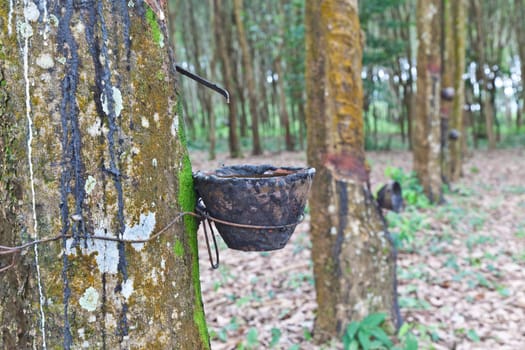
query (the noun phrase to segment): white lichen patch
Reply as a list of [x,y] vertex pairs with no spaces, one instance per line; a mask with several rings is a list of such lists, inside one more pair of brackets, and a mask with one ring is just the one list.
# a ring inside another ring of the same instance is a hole
[[95,311],[97,307],[98,304],[99,294],[95,288],[91,287],[90,287],[86,289],[86,290],[80,299],[79,298],[79,303],[82,308],[90,312]]
[[155,168],[157,168],[158,164],[158,162],[156,158],[153,158],[152,161],[152,166]]
[[33,22],[37,21],[40,15],[40,11],[39,11],[37,6],[34,2],[30,1],[25,4],[24,13],[24,17],[29,21]]
[[[141,240],[148,239],[153,232],[156,224],[156,220],[155,213],[140,214],[139,224],[131,227],[126,227],[124,234],[124,239],[129,240]],[[145,243],[135,243],[131,245],[135,250],[140,251],[143,247]]]
[[328,213],[331,214],[335,214],[336,212],[336,206],[332,204],[328,206]]
[[75,25],[74,30],[78,36],[82,36],[85,35],[85,26],[83,22],[84,21],[80,21]]
[[[85,246],[82,243],[82,250],[83,254],[88,254],[97,253],[96,258],[97,264],[101,272],[112,273],[114,274],[118,272],[118,268],[119,254],[116,242],[100,240],[101,239],[92,239],[87,242]],[[99,228],[94,231],[94,236],[108,237],[115,238],[114,234],[104,229]],[[66,254],[75,254],[76,250],[71,248],[74,239],[68,239],[66,243]]]
[[141,123],[142,127],[147,129],[148,127],[149,129],[150,125],[149,121],[146,117],[142,116],[141,119]]
[[[115,115],[116,117],[120,116],[121,112],[123,108],[123,103],[121,91],[116,87],[112,87],[112,94],[111,98],[113,99],[113,104]],[[106,98],[106,94],[102,94],[101,97],[100,97],[104,113],[107,115],[110,113],[107,99]]]
[[159,284],[158,283],[158,275],[156,269],[157,268],[153,268],[151,272],[151,276],[150,276],[152,284],[155,285]]
[[[83,242],[80,246],[83,254],[88,254],[96,253],[96,260],[98,267],[101,272],[116,274],[118,270],[119,254],[117,242],[104,240],[103,239],[89,239],[84,246]],[[148,239],[153,232],[156,222],[155,213],[140,214],[139,224],[132,226],[127,226],[123,235],[123,240],[141,240]],[[94,229],[94,235],[101,237],[115,238],[115,234],[107,229],[101,228]],[[73,239],[71,238],[66,241],[66,254],[76,254],[76,249],[72,248]],[[135,243],[130,245],[139,252],[143,247],[145,243]]]
[[134,291],[133,283],[133,279],[132,278],[128,278],[122,285],[122,290],[121,292],[125,299],[128,301],[130,296],[131,296]]
[[49,69],[54,67],[54,61],[52,55],[48,53],[43,53],[37,57],[36,60],[36,64],[43,69]]
[[87,179],[84,188],[85,186],[85,191],[89,196],[94,189],[97,182],[95,178],[93,176],[89,175]]
[[358,220],[353,220],[350,222],[351,232],[354,234],[352,235],[358,236],[360,232],[360,224]]
[[336,235],[337,233],[337,228],[335,227],[331,227],[330,230],[330,234],[332,235]]
[[9,8],[7,25],[8,31],[8,35],[11,36],[12,32],[12,25],[13,13],[13,9],[14,5],[13,0],[9,0]]
[[179,119],[178,115],[175,115],[172,122],[171,127],[171,133],[173,137],[177,137],[179,126]]
[[93,137],[97,137],[101,135],[107,134],[108,130],[109,131],[107,127],[102,124],[102,120],[101,119],[97,119],[94,123],[87,128],[87,131],[89,135]]
[[54,27],[58,27],[59,23],[59,19],[53,14],[52,13],[49,17],[49,21]]
[[25,22],[19,21],[17,21],[17,23],[16,27],[18,35],[23,39],[25,39],[29,38],[33,36],[33,29],[31,25]]

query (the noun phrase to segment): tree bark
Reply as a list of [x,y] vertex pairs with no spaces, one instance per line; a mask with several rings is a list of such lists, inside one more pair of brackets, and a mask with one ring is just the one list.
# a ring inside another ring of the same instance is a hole
[[[219,0],[213,0],[213,11],[216,15],[214,24],[215,28],[215,36],[216,46],[221,63],[222,74],[225,86],[228,89],[234,89],[234,83],[232,80],[232,76],[233,72],[232,63],[229,57],[228,50],[228,44],[225,37],[222,34],[223,29],[226,24],[224,18],[225,16],[221,8]],[[228,104],[229,116],[228,114],[229,128],[229,144],[230,156],[233,158],[241,157],[241,151],[237,128],[237,106],[234,100]]]
[[441,129],[440,135],[441,145],[440,155],[441,157],[441,172],[442,180],[447,186],[450,182],[450,171],[449,144],[448,135],[450,127],[450,117],[453,106],[454,96],[450,95],[454,88],[454,80],[456,68],[456,58],[454,54],[454,48],[455,44],[454,35],[455,29],[452,24],[454,20],[451,0],[442,0],[442,26],[441,37],[442,73],[442,77],[440,107]]
[[450,143],[450,181],[458,181],[462,173],[462,163],[464,154],[463,143],[463,139],[467,138],[464,122],[465,86],[463,79],[463,75],[466,68],[466,7],[467,5],[465,0],[453,1],[452,7],[453,25],[454,32],[453,37],[454,42],[453,55],[455,63],[454,84],[455,94],[452,109],[450,124],[451,129],[459,130],[460,138]]
[[496,148],[496,137],[494,131],[494,111],[490,96],[489,85],[490,85],[489,78],[485,73],[485,66],[487,62],[485,47],[485,27],[483,23],[483,3],[477,0],[471,0],[474,15],[476,32],[477,32],[476,39],[474,44],[478,56],[477,59],[477,70],[478,80],[480,83],[480,94],[481,110],[485,123],[485,128],[488,140],[488,148],[492,150]]
[[[148,238],[168,225],[180,211],[193,211],[195,202],[190,161],[187,154],[175,87],[176,79],[162,8],[151,9],[141,2],[130,8],[127,1],[94,1],[88,6],[76,2],[49,0],[39,7],[29,1],[0,5],[0,145],[3,151],[0,156],[0,246],[14,246],[40,239],[59,236],[59,240],[36,245],[17,255],[14,267],[0,274],[0,349],[88,348],[105,349],[134,348],[210,349],[200,291],[195,220],[188,217],[169,226],[162,235],[144,244],[134,244],[96,239],[92,235],[124,239]],[[10,256],[0,255],[0,269],[10,263]]]
[[440,145],[441,130],[440,125],[440,101],[441,79],[441,56],[440,49],[441,25],[440,6],[441,0],[418,0],[417,7],[417,27],[419,44],[418,49],[417,67],[418,71],[416,105],[416,117],[414,125],[413,148],[414,169],[417,174],[427,196],[431,202],[442,202],[441,180]]
[[518,43],[518,52],[520,60],[521,66],[521,81],[522,85],[521,96],[522,103],[521,104],[521,112],[517,112],[516,123],[516,128],[518,133],[521,126],[521,119],[525,114],[525,25],[524,21],[525,11],[525,0],[515,0],[515,12],[517,20],[516,21],[516,35]]
[[246,37],[242,15],[243,11],[243,4],[242,0],[234,0],[234,11],[238,37],[242,53],[242,58],[244,74],[244,78],[246,85],[249,105],[250,115],[252,123],[251,127],[252,131],[252,140],[253,144],[252,155],[258,155],[262,154],[262,150],[259,133],[259,119],[257,107],[257,100],[255,86],[255,79],[253,67],[253,62]]
[[348,0],[307,1],[306,8],[306,29],[307,151],[308,163],[318,169],[310,200],[312,252],[318,308],[315,324],[314,335],[319,342],[336,335],[341,336],[350,322],[361,319],[369,313],[381,311],[389,315],[389,324],[399,326],[400,320],[397,303],[395,264],[396,253],[380,212],[370,192],[368,181],[368,168],[365,161],[363,119],[362,115],[363,93],[361,77],[362,43],[358,17],[357,2]]
[[[203,120],[204,128],[206,128],[206,123],[204,121],[207,121],[208,134],[208,140],[210,144],[209,151],[209,159],[215,159],[215,120],[212,109],[211,91],[202,86],[197,86],[197,92],[198,98],[200,102],[201,110],[205,117]],[[206,76],[206,67],[201,60],[202,49],[201,47],[202,37],[199,37],[199,29],[196,18],[196,10],[194,5],[191,1],[187,3],[188,11],[187,15],[188,15],[190,26],[189,30],[191,34],[194,52],[193,58],[194,60],[194,64],[197,68],[199,74]]]
[[285,137],[285,149],[288,151],[293,151],[294,145],[293,138],[291,134],[290,117],[287,108],[287,101],[286,94],[284,86],[284,74],[282,68],[281,56],[277,56],[274,62],[275,71],[278,77],[277,85],[279,89],[278,97],[279,101],[279,113],[281,125],[284,129]]

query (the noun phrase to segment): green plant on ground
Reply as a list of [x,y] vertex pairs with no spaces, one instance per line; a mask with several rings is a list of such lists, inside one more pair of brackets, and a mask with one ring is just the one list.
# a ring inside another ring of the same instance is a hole
[[365,350],[372,349],[403,350],[418,350],[418,345],[417,341],[409,331],[410,329],[409,325],[402,326],[398,335],[398,339],[403,339],[402,344],[397,347],[384,330],[382,326],[387,315],[383,313],[374,313],[367,316],[362,321],[354,321],[349,324],[343,337],[343,345],[345,350],[357,350],[361,349]]
[[359,322],[355,321],[349,324],[343,337],[344,350],[355,350],[362,349],[366,350],[370,349],[391,348],[393,344],[389,337],[381,327],[381,325],[385,319],[385,314],[381,313],[375,313],[369,315]]
[[258,349],[260,348],[260,344],[258,338],[258,332],[256,328],[252,327],[248,330],[248,331],[246,335],[246,340],[237,346],[237,350],[253,350]]
[[426,216],[417,210],[413,209],[413,207],[408,207],[406,211],[402,215],[392,212],[388,212],[386,217],[388,225],[393,237],[395,245],[399,248],[408,249],[413,242],[415,238],[416,233],[425,227],[425,222]]

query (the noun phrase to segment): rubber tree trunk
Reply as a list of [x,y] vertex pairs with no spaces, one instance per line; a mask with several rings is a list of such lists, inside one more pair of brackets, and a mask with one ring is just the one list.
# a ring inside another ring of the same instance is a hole
[[[232,78],[234,73],[231,61],[228,52],[228,44],[222,33],[225,24],[224,21],[225,17],[224,10],[221,10],[221,5],[219,0],[213,0],[213,12],[216,14],[214,23],[215,31],[214,29],[217,54],[221,63],[221,72],[223,77],[225,88],[231,91],[234,89],[235,85]],[[241,150],[237,127],[237,105],[234,96],[228,105],[228,109],[229,113],[228,117],[229,127],[229,146],[230,156],[233,158],[241,157]]]
[[[168,225],[180,211],[193,210],[195,200],[190,163],[186,150],[175,88],[176,80],[166,36],[165,9],[151,9],[142,1],[128,7],[128,1],[93,1],[86,7],[76,1],[48,1],[38,6],[31,1],[2,2],[0,34],[0,136],[2,153],[0,159],[0,246],[14,246],[40,239],[58,236],[58,240],[33,246],[17,255],[14,267],[0,274],[0,349],[61,348],[123,349],[133,348],[208,349],[209,345],[200,292],[195,220],[188,217],[168,227],[162,235],[142,245],[93,239],[92,235],[124,239],[146,239]],[[0,268],[11,263],[10,256],[0,255]]]
[[395,264],[396,254],[380,212],[370,192],[368,181],[369,170],[365,162],[363,119],[362,113],[363,93],[361,77],[362,63],[362,42],[356,2],[348,0],[307,1],[306,8],[306,79],[307,101],[306,115],[307,125],[308,163],[318,169],[310,197],[312,251],[318,307],[314,332],[316,339],[322,342],[336,335],[341,336],[350,322],[361,319],[369,313],[381,311],[389,315],[389,324],[398,326],[400,322],[397,303]]
[[282,68],[282,61],[280,56],[277,56],[274,61],[275,72],[278,76],[277,85],[279,91],[278,95],[279,103],[279,117],[282,129],[284,127],[284,133],[285,149],[288,151],[294,151],[294,144],[293,137],[291,131],[290,119],[287,107],[287,99],[286,92],[284,86],[284,74]]
[[452,111],[455,91],[454,88],[454,80],[456,67],[456,63],[454,53],[454,33],[452,4],[450,0],[442,0],[442,24],[441,37],[442,75],[440,107],[441,129],[440,135],[441,145],[440,155],[441,157],[441,171],[442,181],[449,186],[450,180],[450,165],[449,150],[450,144],[448,139],[448,135],[450,128],[450,118]]
[[426,194],[431,202],[442,202],[442,189],[440,153],[441,152],[440,101],[441,79],[441,54],[440,50],[441,34],[441,22],[440,9],[441,0],[417,0],[417,30],[419,43],[417,61],[417,76],[416,115],[413,127],[413,159],[414,167]]
[[460,138],[454,141],[450,141],[449,152],[450,150],[450,181],[458,181],[462,173],[463,149],[463,139],[467,137],[464,125],[465,83],[464,85],[463,76],[466,66],[466,0],[459,0],[452,3],[453,47],[453,55],[455,63],[454,82],[454,87],[455,93],[450,120],[450,128],[459,131]]
[[246,84],[251,122],[252,138],[253,144],[252,155],[260,155],[263,151],[261,145],[259,131],[259,117],[257,107],[257,99],[255,87],[255,77],[253,67],[253,62],[244,28],[244,24],[242,16],[243,10],[243,4],[242,0],[234,0],[234,7],[235,21],[237,29],[238,38],[242,54],[242,65],[244,73],[243,76]]
[[[522,101],[521,106],[521,112],[517,112],[516,123],[516,128],[518,133],[521,126],[522,121],[521,120],[522,116],[525,116],[525,24],[523,20],[525,13],[525,0],[514,0],[515,7],[516,21],[516,35],[518,43],[518,51],[520,59],[521,65],[521,79],[522,83],[521,98]],[[519,102],[518,105],[519,108]]]
[[494,108],[491,102],[489,89],[490,83],[489,78],[485,72],[485,66],[487,63],[487,58],[485,45],[486,35],[484,23],[483,24],[484,7],[482,2],[477,0],[471,0],[471,6],[474,14],[476,33],[477,31],[476,39],[474,46],[478,55],[477,60],[477,77],[480,84],[480,94],[481,112],[484,118],[486,134],[488,141],[488,148],[492,150],[496,148],[496,136],[494,130]]

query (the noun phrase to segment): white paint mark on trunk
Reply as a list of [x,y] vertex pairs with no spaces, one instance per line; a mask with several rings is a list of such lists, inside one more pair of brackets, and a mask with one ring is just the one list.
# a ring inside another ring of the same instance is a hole
[[[23,53],[23,67],[25,87],[25,99],[26,117],[28,124],[27,153],[30,179],[32,206],[33,231],[33,237],[35,240],[39,240],[38,225],[36,210],[36,200],[34,174],[32,159],[33,125],[31,113],[29,71],[29,38],[31,37],[32,31],[27,31],[30,27],[29,20],[26,14],[30,13],[29,8],[30,8],[29,1],[25,0],[24,3],[24,31],[20,30],[17,34],[22,34],[24,40]],[[42,348],[47,350],[46,339],[46,326],[45,315],[43,307],[45,300],[41,279],[38,245],[34,245],[35,262],[36,268],[39,299],[40,319],[41,317],[40,330],[42,334]]]

